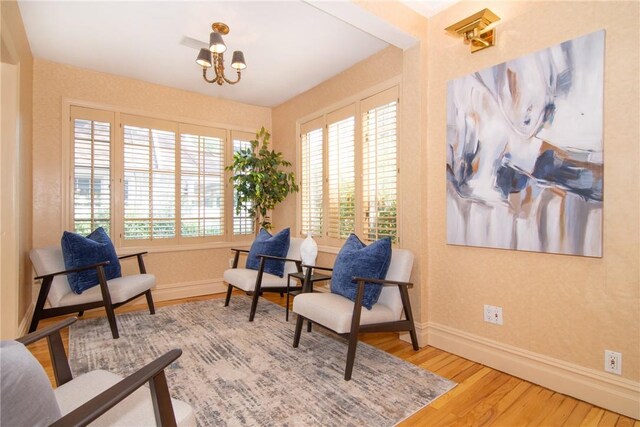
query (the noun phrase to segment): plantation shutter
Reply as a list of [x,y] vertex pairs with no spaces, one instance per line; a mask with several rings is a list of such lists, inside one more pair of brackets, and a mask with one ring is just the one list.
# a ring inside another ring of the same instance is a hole
[[304,233],[310,232],[315,236],[321,236],[323,229],[323,119],[319,118],[301,125],[301,168],[300,187],[302,204],[301,209],[301,231]]
[[77,233],[86,235],[98,227],[103,227],[107,233],[111,235],[111,154],[114,116],[112,112],[72,106],[71,111],[71,122],[73,139],[72,178],[73,187],[72,196],[72,211],[73,230]]
[[176,133],[174,124],[135,116],[122,115],[124,156],[124,229],[123,236],[125,240],[136,239],[167,239],[176,237]]
[[327,183],[328,200],[327,237],[338,239],[346,239],[350,233],[355,232],[355,144],[355,106],[351,105],[327,115],[328,142]]
[[362,149],[363,159],[362,173],[363,235],[366,240],[373,241],[383,237],[390,237],[393,242],[397,242],[398,236],[397,207],[397,175],[398,171],[397,160],[397,127],[398,91],[396,87],[362,101],[363,143]]
[[220,129],[181,124],[180,129],[180,235],[187,238],[220,236],[224,235],[225,230],[224,187],[225,189],[224,176],[226,130]]
[[[234,187],[233,192],[233,228],[232,226],[234,236],[246,236],[253,235],[255,230],[255,224],[254,217],[249,214],[250,204],[237,211],[236,195],[236,191]],[[252,150],[251,141],[256,136],[245,132],[232,131],[232,154],[242,150]]]

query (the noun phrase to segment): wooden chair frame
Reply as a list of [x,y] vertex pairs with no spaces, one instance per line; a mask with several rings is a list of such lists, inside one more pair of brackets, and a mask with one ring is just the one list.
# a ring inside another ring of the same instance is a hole
[[[357,346],[359,333],[374,332],[393,332],[408,331],[410,335],[413,348],[415,351],[419,350],[418,342],[408,293],[408,289],[413,287],[413,283],[390,280],[355,277],[351,280],[357,284],[357,289],[350,329],[349,333],[337,334],[348,338],[348,346],[347,359],[344,380],[351,380]],[[365,287],[368,283],[377,284],[384,286],[396,286],[399,288],[405,319],[389,322],[364,325],[360,325],[360,320]],[[298,314],[295,330],[293,347],[297,348],[299,344],[304,320],[308,320],[308,331],[311,331],[311,321]],[[305,277],[309,278],[312,274],[312,269],[318,269],[328,271],[333,271],[333,268],[328,268],[316,266],[302,265],[307,268]],[[306,278],[303,287],[303,293],[310,291],[309,281]]]
[[[182,349],[173,349],[158,358],[64,416],[50,425],[57,427],[80,426],[86,426],[101,416],[146,383],[149,383],[156,422],[157,426],[177,426],[164,369],[180,357],[182,353]],[[15,340],[25,345],[47,338],[55,379],[57,387],[73,379],[61,336],[60,330],[76,322],[77,318],[74,317]]]
[[[145,294],[150,313],[155,315],[155,309],[152,296],[150,289],[134,296],[125,301],[113,304],[111,298],[104,270],[104,266],[109,264],[109,260],[103,262],[82,267],[43,275],[34,278],[42,281],[31,324],[29,328],[30,333],[36,331],[39,320],[77,312],[80,318],[83,315],[84,311],[95,308],[104,307],[107,315],[113,338],[115,339],[119,338],[119,334],[114,309],[115,309]],[[103,300],[94,302],[49,308],[44,308],[45,303],[52,283],[55,276],[88,270],[96,269]],[[142,255],[146,254],[147,252],[138,253],[120,256],[117,258],[122,259],[137,257],[140,274],[147,274]]]
[[[249,319],[250,322],[254,320],[255,314],[257,307],[259,296],[264,292],[276,292],[283,296],[287,289],[286,285],[279,287],[269,287],[263,288],[261,286],[265,263],[267,259],[280,260],[286,262],[294,262],[298,272],[302,272],[302,261],[300,260],[282,257],[260,254],[257,255],[260,259],[259,267],[257,271],[255,286],[254,290],[248,294],[252,296],[252,301]],[[235,252],[232,267],[233,269],[237,268],[239,260],[240,254],[243,253],[249,254],[249,250],[243,249],[231,248],[231,250]],[[230,300],[233,288],[236,287],[229,282],[225,300],[225,307],[229,305]]]

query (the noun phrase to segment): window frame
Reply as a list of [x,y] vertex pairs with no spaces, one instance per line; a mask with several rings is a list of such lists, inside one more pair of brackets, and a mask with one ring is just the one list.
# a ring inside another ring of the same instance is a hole
[[[400,99],[401,87],[400,78],[396,77],[327,107],[321,110],[298,119],[296,123],[298,132],[296,148],[297,167],[296,172],[298,176],[302,176],[302,135],[305,124],[318,121],[322,123],[323,133],[323,179],[324,191],[323,208],[324,212],[322,236],[313,236],[321,246],[330,251],[334,248],[342,246],[345,240],[328,237],[327,232],[328,223],[327,219],[328,211],[328,136],[329,124],[345,116],[345,112],[352,108],[355,114],[354,148],[355,152],[355,194],[356,200],[355,213],[356,217],[354,233],[365,242],[363,219],[364,212],[363,203],[363,114],[372,108],[379,107],[391,102],[397,102],[396,111],[396,182],[396,241],[392,244],[398,247],[401,243],[402,218],[401,161],[401,113],[402,104]],[[306,233],[302,225],[302,200],[299,192],[296,199],[297,212],[296,222],[298,235],[302,236]]]
[[[74,159],[74,119],[94,120],[90,117],[78,116],[77,112],[96,112],[99,118],[103,114],[111,118],[111,159],[110,172],[111,188],[110,201],[111,231],[110,236],[119,253],[132,253],[139,250],[145,250],[151,252],[167,252],[213,248],[222,248],[248,244],[254,239],[254,234],[240,235],[233,236],[233,220],[229,203],[233,196],[233,185],[228,182],[232,172],[224,170],[223,180],[224,214],[224,232],[222,236],[199,237],[181,237],[180,232],[180,178],[180,136],[183,129],[201,128],[206,129],[216,129],[224,133],[224,167],[228,166],[232,159],[232,134],[251,140],[256,139],[253,129],[188,118],[157,114],[116,106],[64,98],[62,102],[62,133],[63,149],[61,162],[63,181],[61,203],[61,230],[74,230]],[[147,126],[153,124],[163,129],[175,129],[176,141],[175,161],[176,191],[175,204],[176,234],[174,238],[152,240],[142,239],[124,240],[124,124],[128,116],[138,118],[126,124]]]

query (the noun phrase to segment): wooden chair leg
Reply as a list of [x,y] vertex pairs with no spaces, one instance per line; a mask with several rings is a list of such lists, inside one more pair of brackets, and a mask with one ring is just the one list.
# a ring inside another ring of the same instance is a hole
[[226,294],[225,302],[224,306],[227,307],[229,304],[233,288],[231,284],[228,284],[228,288]]
[[29,328],[29,333],[34,332],[37,328],[48,294],[53,280],[53,276],[44,278],[41,287],[33,314],[32,321]]
[[252,297],[252,301],[250,314],[249,319],[250,322],[254,320],[255,315],[260,294],[260,292],[254,292]]
[[399,289],[404,310],[406,319],[407,319],[410,325],[409,331],[412,343],[413,349],[418,352],[419,348],[418,341],[413,317],[408,292],[406,286],[400,286]]
[[166,377],[163,369],[149,381],[156,424],[163,426],[176,426],[176,422]]
[[118,329],[115,314],[110,295],[103,267],[99,266],[97,269],[98,278],[101,290],[106,313],[111,330],[113,338],[115,339],[119,338]]
[[155,309],[151,291],[150,289],[145,292],[145,294],[149,310],[151,315],[154,315],[155,313]]
[[352,330],[349,336],[349,344],[347,356],[347,360],[344,379],[348,381],[351,379],[357,346],[358,340],[358,331],[356,330],[354,331]]
[[78,313],[78,317],[82,317],[84,313],[84,310],[80,310]]
[[293,347],[296,348],[298,347],[301,335],[303,325],[305,318],[298,314],[297,318],[294,337]]

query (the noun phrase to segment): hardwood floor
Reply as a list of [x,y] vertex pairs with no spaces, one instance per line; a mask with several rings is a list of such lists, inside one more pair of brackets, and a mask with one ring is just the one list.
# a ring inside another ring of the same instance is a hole
[[[640,422],[553,391],[427,345],[415,353],[410,344],[400,340],[396,333],[372,333],[362,335],[362,340],[385,351],[458,383],[457,387],[400,424],[401,427],[418,426],[594,426],[640,427]],[[44,367],[53,384],[53,375],[46,341],[41,341],[28,347]],[[224,295],[218,294],[156,303],[156,307],[219,298]],[[117,309],[118,313],[137,310],[146,310],[146,305],[131,305]],[[267,299],[284,306],[286,299],[271,293],[264,295]],[[84,318],[105,316],[103,308],[86,312]],[[69,315],[42,321],[38,327],[48,326]],[[68,347],[68,330],[63,332],[63,341]]]

